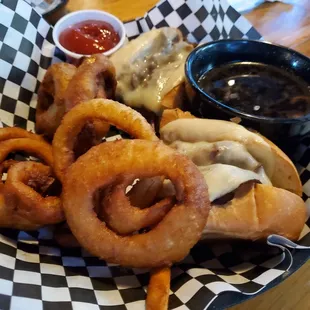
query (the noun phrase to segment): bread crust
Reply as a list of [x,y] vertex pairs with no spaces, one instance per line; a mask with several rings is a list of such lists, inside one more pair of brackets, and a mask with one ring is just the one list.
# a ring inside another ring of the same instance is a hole
[[177,119],[182,118],[196,118],[189,112],[185,112],[177,108],[175,109],[169,109],[164,111],[161,118],[160,123],[160,128],[164,127],[167,124]]
[[299,175],[295,166],[286,154],[278,147],[272,142],[263,136],[259,134],[270,146],[272,150],[275,155],[276,160],[275,161],[275,168],[273,176],[271,180],[272,184],[276,187],[282,188],[292,192],[296,194],[301,197],[303,192],[302,185]]
[[168,93],[165,95],[161,103],[163,109],[171,109],[182,108],[183,103],[186,97],[185,91],[185,87],[184,82],[175,87]]
[[[228,202],[222,205],[213,204],[203,236],[203,239],[242,239],[251,240],[264,239],[271,234],[278,234],[292,240],[297,240],[303,228],[306,218],[306,211],[305,204],[301,197],[302,195],[302,185],[297,171],[294,165],[284,152],[266,138],[262,136],[266,142],[270,145],[272,151],[275,156],[275,171],[271,181],[273,186],[261,184],[251,184],[248,186],[241,186],[235,191],[234,198]],[[160,124],[160,128],[171,122],[180,118],[195,118],[188,112],[184,112],[179,109],[164,110]]]
[[291,240],[297,240],[300,235],[306,219],[306,210],[303,200],[297,195],[286,190],[267,185],[260,184],[252,185],[250,190],[245,193],[237,190],[234,199],[223,205],[213,205],[209,214],[208,221],[203,236],[204,239],[225,238],[242,239],[251,240],[264,239],[271,234],[279,234]]

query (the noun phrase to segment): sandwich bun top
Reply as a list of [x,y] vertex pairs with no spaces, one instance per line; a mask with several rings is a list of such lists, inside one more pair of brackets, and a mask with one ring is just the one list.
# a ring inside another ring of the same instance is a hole
[[236,142],[244,146],[249,153],[262,165],[273,186],[288,190],[300,196],[302,195],[302,185],[297,171],[294,165],[288,157],[274,144],[266,138],[256,133],[250,131],[242,126],[232,122],[220,120],[194,118],[187,112],[183,112],[177,109],[175,110],[165,110],[161,122],[160,134],[161,138],[166,144],[171,145],[178,141],[190,143],[194,144],[200,142],[215,143],[221,141],[231,141]]

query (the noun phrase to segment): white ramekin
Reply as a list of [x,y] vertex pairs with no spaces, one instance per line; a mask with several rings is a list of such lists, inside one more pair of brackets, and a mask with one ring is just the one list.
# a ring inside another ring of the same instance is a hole
[[112,25],[115,30],[120,36],[120,40],[118,44],[111,49],[103,53],[104,55],[108,56],[112,54],[120,48],[124,43],[126,39],[126,31],[123,23],[115,16],[104,11],[96,10],[81,10],[66,15],[59,20],[55,25],[53,31],[53,39],[56,46],[68,56],[75,59],[78,59],[84,56],[90,56],[88,55],[80,54],[72,52],[68,50],[60,44],[59,39],[60,34],[66,29],[70,26],[78,23],[83,21],[92,20],[97,20],[104,21]]

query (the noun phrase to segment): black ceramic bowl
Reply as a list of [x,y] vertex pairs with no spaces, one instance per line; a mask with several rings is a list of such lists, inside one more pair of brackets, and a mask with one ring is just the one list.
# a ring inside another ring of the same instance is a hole
[[305,137],[310,135],[310,114],[297,118],[276,118],[260,116],[249,114],[233,108],[213,98],[200,87],[198,81],[200,77],[212,69],[225,64],[235,62],[251,62],[272,65],[292,73],[304,80],[310,86],[310,59],[303,55],[293,50],[284,47],[261,41],[241,40],[221,40],[205,44],[198,47],[189,55],[186,62],[185,71],[187,80],[187,84],[191,99],[185,109],[199,117],[229,120],[236,116],[242,119],[240,124],[258,131],[278,145],[290,156],[292,156],[297,146]]

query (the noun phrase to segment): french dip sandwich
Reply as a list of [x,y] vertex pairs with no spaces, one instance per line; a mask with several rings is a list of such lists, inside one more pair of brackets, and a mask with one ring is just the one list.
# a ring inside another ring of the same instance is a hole
[[181,107],[185,96],[184,69],[185,62],[187,57],[194,47],[185,41],[180,31],[174,28],[164,27],[163,28],[151,30],[142,34],[137,38],[131,41],[111,56],[111,60],[115,66],[117,83],[116,96],[118,100],[134,108],[143,109],[154,113],[160,116],[164,108],[170,108]]
[[[302,193],[302,185],[295,167],[289,158],[274,144],[259,134],[250,131],[238,124],[226,121],[209,119],[199,119],[194,117],[189,113],[176,109],[164,111],[160,126],[160,137],[166,144],[189,157],[199,168],[204,176],[209,189],[209,194],[212,206],[204,233],[204,238],[233,238],[253,240],[262,239],[271,234],[278,234],[292,240],[298,240],[306,219],[306,207],[301,197]],[[170,182],[165,182],[159,196],[169,196],[175,191]]]

